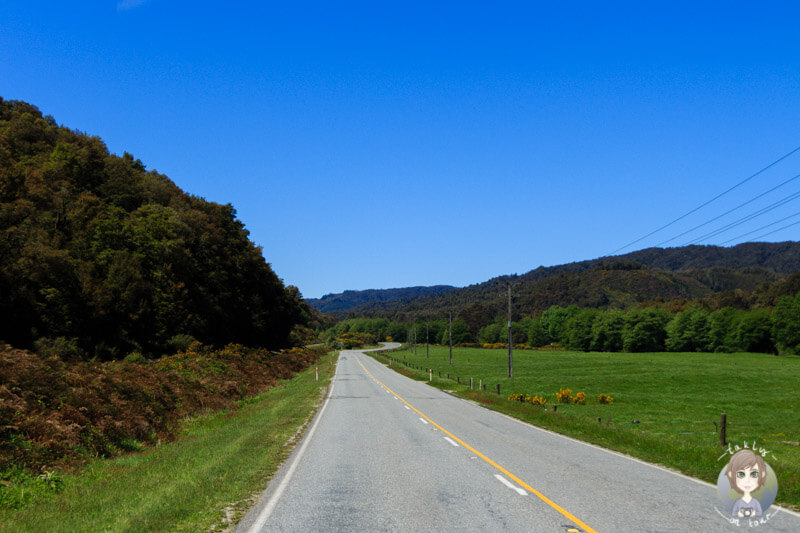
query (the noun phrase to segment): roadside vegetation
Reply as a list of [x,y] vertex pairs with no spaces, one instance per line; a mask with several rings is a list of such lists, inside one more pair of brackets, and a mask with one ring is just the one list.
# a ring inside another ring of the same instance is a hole
[[[220,530],[237,521],[266,486],[268,481],[288,455],[304,424],[309,420],[327,387],[334,372],[336,355],[332,353],[323,356],[313,365],[293,377],[275,379],[271,388],[253,397],[228,401],[228,408],[181,421],[177,425],[173,441],[115,458],[97,458],[85,463],[81,473],[39,477],[23,486],[30,493],[22,495],[26,505],[0,507],[0,531],[28,532],[51,531],[207,531]],[[319,381],[315,381],[315,367],[319,369]],[[21,490],[12,489],[19,497]]]
[[800,368],[800,357],[744,353],[606,353],[565,351],[514,351],[514,378],[508,379],[508,351],[459,347],[453,348],[453,365],[449,364],[449,347],[431,346],[427,358],[425,344],[403,350],[370,355],[409,377],[427,382],[432,368],[432,385],[544,428],[666,466],[713,483],[727,460],[719,457],[726,451],[720,444],[720,414],[727,414],[727,441],[731,446],[754,442],[770,451],[765,460],[776,470],[779,484],[778,503],[800,508],[800,415],[794,395]]
[[174,440],[181,430],[181,420],[218,410],[235,408],[236,403],[260,394],[316,362],[325,352],[325,348],[288,350],[280,353],[234,345],[215,350],[196,342],[174,355],[153,362],[140,357],[118,362],[65,362],[54,356],[48,357],[0,346],[0,508],[22,508],[34,498],[37,492],[61,490],[61,472],[77,471],[92,458],[117,456]]

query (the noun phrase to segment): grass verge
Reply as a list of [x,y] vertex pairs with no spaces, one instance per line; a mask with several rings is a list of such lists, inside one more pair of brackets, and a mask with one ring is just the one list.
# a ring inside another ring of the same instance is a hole
[[[291,444],[299,438],[302,427],[316,410],[334,372],[337,354],[327,354],[315,365],[259,396],[239,402],[238,409],[218,412],[184,422],[181,436],[177,441],[123,457],[92,462],[79,474],[62,476],[63,490],[57,494],[43,493],[20,510],[0,510],[0,531],[30,532],[49,531],[181,531],[220,530],[235,522],[247,510],[292,449]],[[315,381],[315,366],[319,367],[319,381]]]
[[[719,473],[729,458],[719,441],[720,413],[727,414],[727,441],[732,446],[755,443],[769,451],[765,458],[779,476],[778,503],[796,509],[800,508],[800,439],[800,410],[794,394],[800,369],[800,357],[778,357],[763,354],[653,353],[646,354],[521,351],[514,352],[514,378],[508,379],[508,351],[471,348],[453,348],[453,366],[449,365],[449,348],[436,346],[430,348],[430,358],[426,358],[424,347],[416,355],[409,349],[384,354],[373,352],[369,354],[412,379],[429,382],[428,368],[434,370],[431,385],[541,427],[668,467],[715,484]],[[586,405],[557,403],[556,394],[561,388],[586,393]],[[510,394],[537,395],[547,399],[546,408],[508,399]],[[602,393],[614,397],[612,404],[600,404],[597,397]],[[481,383],[487,390],[477,390]]]

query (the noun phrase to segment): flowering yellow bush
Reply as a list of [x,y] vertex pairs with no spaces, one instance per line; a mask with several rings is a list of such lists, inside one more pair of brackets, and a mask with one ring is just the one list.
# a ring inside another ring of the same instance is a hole
[[560,388],[559,392],[556,394],[557,400],[561,403],[572,403],[571,398],[572,389],[564,389]]
[[560,388],[559,392],[556,394],[557,400],[561,403],[571,403],[576,404],[585,405],[586,401],[586,394],[583,392],[579,392],[574,396],[572,396],[572,389],[566,389]]
[[543,407],[547,404],[547,399],[543,397],[537,395],[531,396],[527,394],[510,394],[508,397],[509,400],[518,401],[524,403],[529,403],[535,406]]
[[547,398],[536,395],[532,397],[531,397],[529,401],[535,406],[539,406],[544,407],[547,402]]
[[615,400],[610,396],[602,393],[598,396],[598,400],[600,404],[609,404],[613,402]]

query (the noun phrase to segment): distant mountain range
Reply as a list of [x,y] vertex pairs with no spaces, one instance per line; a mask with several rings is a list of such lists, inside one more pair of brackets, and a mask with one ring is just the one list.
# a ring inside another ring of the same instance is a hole
[[619,256],[601,258],[548,267],[540,267],[521,275],[502,276],[460,289],[445,285],[401,289],[350,291],[307,300],[310,305],[337,318],[352,316],[380,316],[404,321],[419,316],[445,316],[449,310],[458,313],[478,305],[481,313],[500,314],[506,302],[505,282],[512,282],[515,313],[525,315],[546,309],[552,305],[604,308],[613,307],[623,308],[649,301],[661,302],[715,298],[715,304],[746,308],[759,304],[770,305],[770,301],[782,293],[800,290],[800,275],[790,276],[800,271],[800,242],[790,241],[778,243],[746,243],[731,247],[707,246],[691,246],[676,248],[650,248]]
[[362,305],[366,305],[377,302],[397,302],[410,301],[415,298],[422,295],[436,294],[456,289],[456,287],[445,285],[421,286],[405,288],[360,290],[362,291],[349,290],[336,294],[327,294],[318,299],[306,298],[308,304],[322,312],[336,315]]

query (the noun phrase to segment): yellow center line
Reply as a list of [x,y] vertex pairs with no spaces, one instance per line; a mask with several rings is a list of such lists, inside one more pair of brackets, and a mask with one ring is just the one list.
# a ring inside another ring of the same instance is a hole
[[398,399],[425,419],[439,430],[446,434],[467,449],[500,471],[530,492],[534,494],[551,507],[583,529],[586,533],[596,533],[596,531],[565,509],[560,506],[507,470],[435,422],[393,391],[387,386],[379,380],[365,367],[361,361],[357,359],[364,370],[370,377]]

